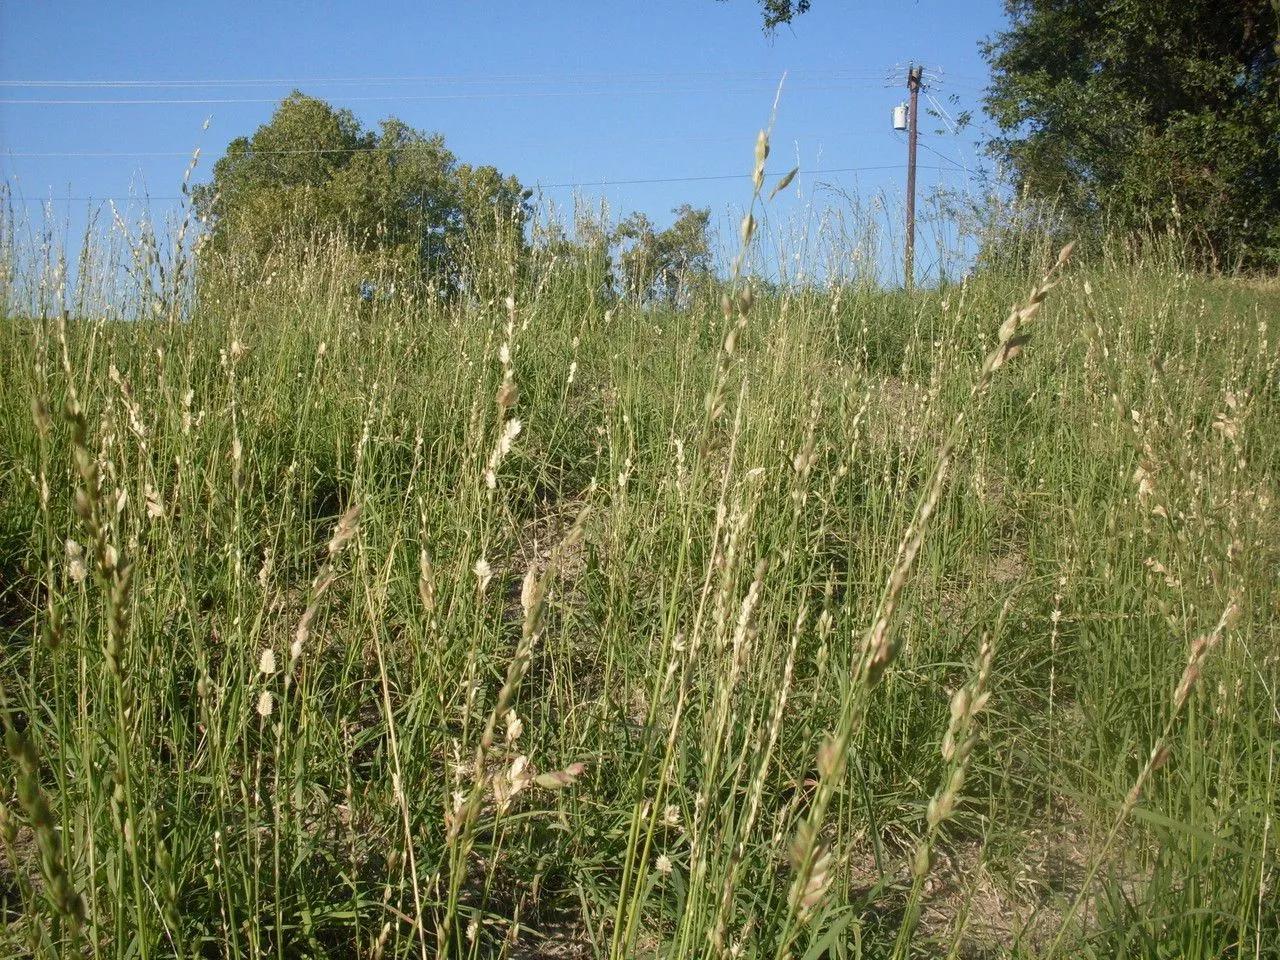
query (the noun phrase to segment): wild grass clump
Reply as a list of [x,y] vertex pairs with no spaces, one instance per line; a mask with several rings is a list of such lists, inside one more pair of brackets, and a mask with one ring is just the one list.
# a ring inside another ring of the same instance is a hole
[[[0,942],[11,955],[367,957],[1277,956],[1276,855],[1280,527],[1280,359],[1271,327],[1277,291],[1186,273],[1159,245],[1074,258],[1034,234],[965,282],[905,295],[865,282],[763,287],[748,270],[773,184],[763,133],[737,254],[719,288],[678,309],[610,301],[596,264],[538,250],[518,270],[504,251],[471,250],[494,295],[443,298],[421,287],[365,302],[342,242],[295,238],[254,269],[232,257],[174,265],[144,227],[84,252],[72,281],[54,246],[27,250],[7,223],[0,413],[0,670],[6,749],[0,760]],[[121,299],[118,264],[161,283]]]

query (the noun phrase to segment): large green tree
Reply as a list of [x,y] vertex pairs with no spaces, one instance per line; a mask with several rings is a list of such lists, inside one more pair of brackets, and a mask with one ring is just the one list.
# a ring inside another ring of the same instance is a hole
[[236,138],[215,165],[211,182],[196,189],[196,207],[209,226],[214,250],[260,259],[282,244],[338,234],[358,251],[390,253],[447,287],[458,288],[481,259],[474,252],[500,242],[518,251],[523,244],[529,194],[514,177],[504,176],[492,167],[460,164],[439,134],[425,134],[392,117],[382,121],[378,131],[365,130],[352,113],[296,91],[282,101],[271,119],[251,136]]
[[1010,26],[983,45],[993,75],[985,105],[1001,131],[991,146],[1029,196],[1053,203],[1074,231],[1172,229],[1184,235],[1207,260],[1220,266],[1275,264],[1280,258],[1280,75],[1277,41],[1278,0],[1005,0]]

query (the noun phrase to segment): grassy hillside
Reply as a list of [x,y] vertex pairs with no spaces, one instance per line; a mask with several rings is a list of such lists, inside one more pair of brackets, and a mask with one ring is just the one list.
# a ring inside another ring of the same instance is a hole
[[60,292],[57,266],[7,247],[7,315],[0,325],[0,657],[7,749],[0,757],[0,942],[6,955],[130,957],[1280,956],[1277,862],[1280,625],[1280,290],[1187,275],[1169,251],[1056,259],[1058,250],[1029,241],[1026,256],[950,288],[906,294],[862,285],[752,297],[744,280],[725,306],[708,299],[676,312],[607,305],[553,264],[502,302],[360,302],[340,247],[311,248],[270,274],[209,273],[187,318],[160,294],[147,321],[126,321],[113,265],[84,260],[76,289]]

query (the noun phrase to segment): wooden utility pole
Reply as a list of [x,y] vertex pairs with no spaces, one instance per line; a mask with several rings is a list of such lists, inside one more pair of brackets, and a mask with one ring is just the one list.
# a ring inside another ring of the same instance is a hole
[[908,161],[907,184],[906,233],[905,266],[905,286],[909,289],[913,287],[914,271],[915,226],[915,197],[918,118],[918,97],[921,84],[922,68],[914,66],[909,69],[908,80],[908,88],[910,92],[910,101],[908,119]]

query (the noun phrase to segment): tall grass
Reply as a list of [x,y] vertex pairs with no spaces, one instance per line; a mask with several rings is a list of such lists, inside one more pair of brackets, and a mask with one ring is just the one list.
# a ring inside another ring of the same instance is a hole
[[[202,261],[197,297],[185,301],[152,232],[132,230],[124,249],[86,249],[70,288],[55,244],[28,244],[12,219],[5,226],[5,317],[0,326],[0,615],[4,728],[0,941],[10,955],[301,957],[762,956],[1277,956],[1277,785],[1280,358],[1270,324],[1278,293],[1182,271],[1174,245],[1109,249],[1069,262],[1042,236],[1010,238],[1011,254],[962,284],[908,294],[861,283],[792,286],[764,296],[745,274],[765,193],[764,149],[741,254],[725,293],[675,311],[606,303],[592,269],[547,256],[527,272],[477,249],[486,277],[509,279],[501,296],[446,301],[424,292],[362,304],[350,254],[339,241],[293,245],[265,270]],[[133,262],[134,306],[126,310],[118,277]]]

